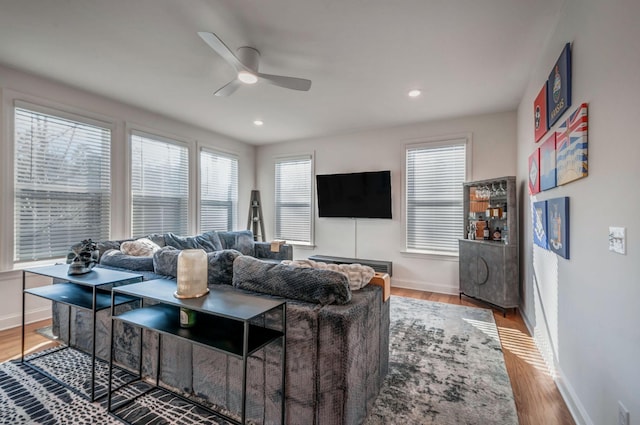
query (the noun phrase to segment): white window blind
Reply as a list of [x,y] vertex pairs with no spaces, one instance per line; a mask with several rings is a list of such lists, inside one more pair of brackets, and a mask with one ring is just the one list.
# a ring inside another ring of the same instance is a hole
[[311,156],[300,157],[277,160],[275,166],[275,238],[305,244],[312,244],[312,180],[313,172]]
[[15,106],[14,110],[15,146],[14,178],[15,188],[14,261],[32,261],[66,256],[71,245],[90,238],[96,241],[109,239],[110,230],[110,156],[111,130],[93,121],[63,113],[59,116]]
[[131,186],[132,208],[132,237],[138,237],[153,233],[162,233],[171,232],[181,235],[186,235],[188,231],[189,169],[188,148],[176,141],[142,133],[134,132],[131,137]]
[[238,159],[205,150],[200,150],[200,227],[201,231],[215,230],[220,231],[230,231],[236,228],[238,193]]
[[466,140],[453,140],[446,143],[408,147],[406,153],[406,236],[407,251],[431,251],[458,254],[458,239],[464,236],[462,222],[463,208],[462,185],[465,179],[466,163]]

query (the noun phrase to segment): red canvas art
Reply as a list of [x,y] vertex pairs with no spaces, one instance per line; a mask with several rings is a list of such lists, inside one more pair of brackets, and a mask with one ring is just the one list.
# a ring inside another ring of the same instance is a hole
[[534,130],[535,142],[538,142],[547,131],[548,130],[547,109],[547,99],[546,95],[547,91],[547,83],[545,82],[534,102]]

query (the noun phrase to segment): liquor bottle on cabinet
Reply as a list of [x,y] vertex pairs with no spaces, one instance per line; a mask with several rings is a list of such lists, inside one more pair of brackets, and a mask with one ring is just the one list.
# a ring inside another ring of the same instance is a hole
[[459,242],[459,264],[460,294],[487,302],[502,309],[515,308],[519,305],[519,266],[517,209],[515,176],[463,183],[464,231],[473,224],[483,231],[473,241],[467,232]]

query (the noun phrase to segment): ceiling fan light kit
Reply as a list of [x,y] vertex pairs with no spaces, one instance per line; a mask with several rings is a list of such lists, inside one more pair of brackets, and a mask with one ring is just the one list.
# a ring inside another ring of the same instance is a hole
[[254,84],[258,81],[258,77],[256,75],[246,71],[240,71],[237,76],[238,80],[246,84]]
[[237,78],[228,83],[214,93],[217,96],[229,96],[238,89],[241,83],[250,84],[254,84],[259,81],[263,81],[281,87],[301,91],[308,91],[312,85],[310,80],[293,77],[265,74],[258,72],[259,60],[260,55],[259,51],[251,47],[245,46],[237,49],[237,55],[232,52],[214,33],[206,32],[198,32],[198,34],[209,46],[232,66],[236,72]]

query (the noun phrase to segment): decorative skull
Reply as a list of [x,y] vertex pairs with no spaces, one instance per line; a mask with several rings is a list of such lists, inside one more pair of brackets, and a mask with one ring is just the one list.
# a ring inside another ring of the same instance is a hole
[[88,273],[97,264],[99,257],[99,251],[96,244],[90,238],[72,246],[71,251],[67,256],[67,263],[70,264],[68,271],[68,275],[78,275]]

